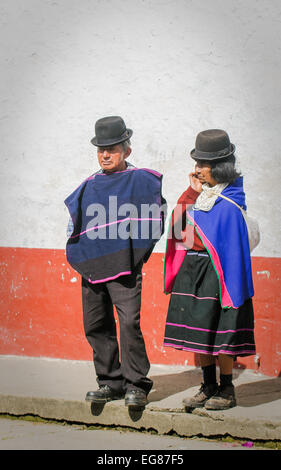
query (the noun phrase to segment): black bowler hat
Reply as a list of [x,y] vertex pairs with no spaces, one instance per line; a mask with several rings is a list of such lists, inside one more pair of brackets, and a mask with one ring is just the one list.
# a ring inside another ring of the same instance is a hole
[[224,130],[214,129],[209,129],[211,130],[206,130],[199,133],[196,138],[195,147],[190,153],[191,157],[196,160],[217,160],[229,157],[233,154],[235,150],[235,146],[231,143],[228,134]]
[[123,142],[131,137],[133,133],[132,129],[127,129],[124,121],[121,117],[117,116],[108,116],[110,117],[105,117],[98,120],[95,125],[95,131],[96,135],[91,141],[92,144],[96,146],[102,146],[102,147],[114,145]]

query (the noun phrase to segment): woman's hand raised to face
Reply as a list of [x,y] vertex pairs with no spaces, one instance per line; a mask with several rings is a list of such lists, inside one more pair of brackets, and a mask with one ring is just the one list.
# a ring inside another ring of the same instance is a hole
[[202,190],[202,185],[197,176],[195,172],[191,172],[189,175],[190,186],[196,191],[200,193]]

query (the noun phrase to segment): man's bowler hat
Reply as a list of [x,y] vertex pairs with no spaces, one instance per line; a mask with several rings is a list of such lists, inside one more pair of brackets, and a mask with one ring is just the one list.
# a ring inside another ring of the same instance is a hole
[[209,129],[211,130],[206,130],[199,133],[196,138],[195,147],[190,153],[191,157],[196,160],[217,160],[224,159],[232,155],[235,151],[235,147],[230,141],[228,134],[224,130],[214,129]]
[[131,129],[127,129],[124,121],[121,117],[117,116],[108,116],[110,117],[105,117],[98,120],[95,125],[95,131],[96,135],[91,141],[92,144],[96,146],[102,146],[102,147],[114,145],[123,142],[127,140],[132,136],[133,132]]

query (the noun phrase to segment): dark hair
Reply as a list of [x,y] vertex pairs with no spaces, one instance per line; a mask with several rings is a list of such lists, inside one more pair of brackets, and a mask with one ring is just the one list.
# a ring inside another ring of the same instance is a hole
[[235,167],[235,163],[236,159],[234,155],[231,156],[224,159],[214,161],[206,160],[206,161],[211,167],[211,175],[217,183],[233,183],[237,177],[241,176],[241,173],[237,171]]

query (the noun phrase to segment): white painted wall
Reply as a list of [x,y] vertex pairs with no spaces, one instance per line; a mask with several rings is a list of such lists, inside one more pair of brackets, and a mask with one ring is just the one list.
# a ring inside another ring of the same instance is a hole
[[[237,155],[245,180],[249,213],[259,218],[263,240],[253,254],[261,256],[280,256],[280,178],[281,80],[281,0],[2,0],[0,7],[1,83],[0,87],[1,169],[1,213],[0,246],[47,248],[65,248],[65,227],[68,217],[63,200],[83,179],[97,169],[95,149],[89,142],[94,134],[94,123],[99,117],[119,114],[133,130],[133,154],[130,161],[138,166],[150,167],[164,173],[164,193],[171,208],[187,184],[187,176],[193,167],[189,154],[198,132],[207,128],[218,127],[226,129],[237,148]],[[157,251],[163,251],[165,243],[159,242]]]

